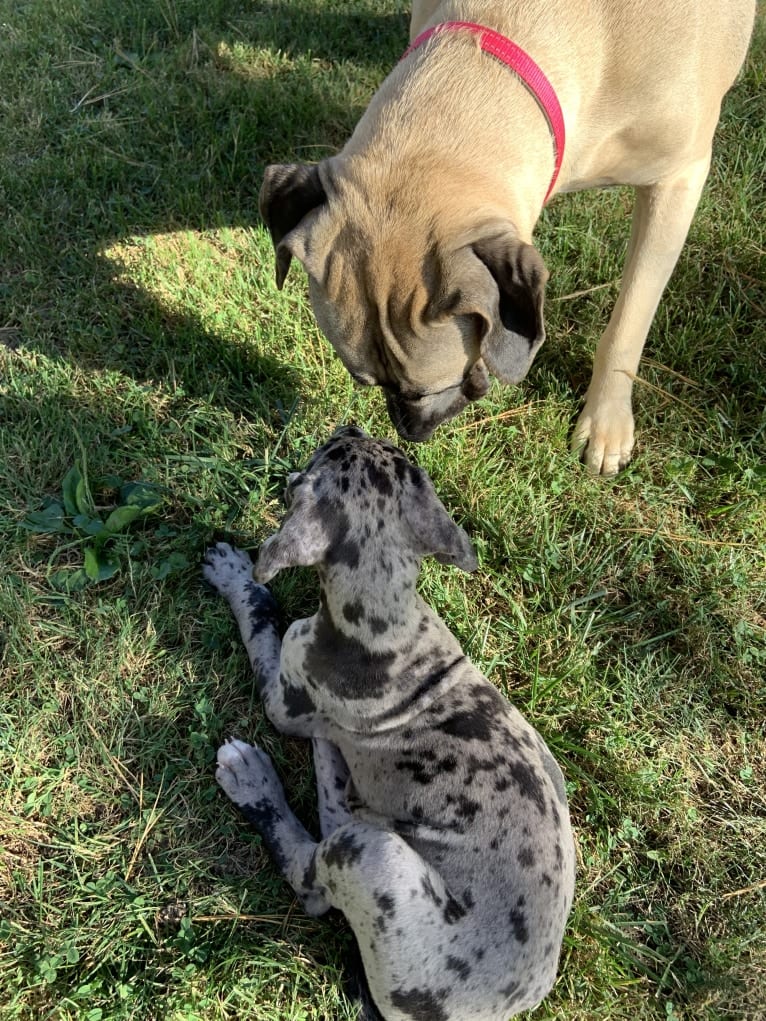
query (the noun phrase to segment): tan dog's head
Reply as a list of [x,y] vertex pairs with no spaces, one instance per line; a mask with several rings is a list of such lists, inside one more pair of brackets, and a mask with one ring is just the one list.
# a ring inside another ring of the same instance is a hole
[[390,419],[403,439],[428,440],[437,426],[489,391],[489,372],[506,384],[523,380],[544,338],[542,311],[547,270],[534,247],[520,240],[513,225],[487,203],[474,202],[454,180],[439,190],[425,172],[420,190],[414,186],[412,166],[404,173],[384,172],[354,157],[328,160],[318,166],[284,165],[267,167],[260,198],[260,210],[276,248],[277,286],[282,287],[293,256],[307,269],[312,306],[319,325],[357,383],[384,387]]

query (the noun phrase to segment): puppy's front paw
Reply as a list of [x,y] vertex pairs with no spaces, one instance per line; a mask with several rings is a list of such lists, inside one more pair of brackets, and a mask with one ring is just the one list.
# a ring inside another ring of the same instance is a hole
[[630,462],[634,444],[634,421],[630,401],[603,401],[599,402],[587,400],[574,431],[571,443],[572,450],[577,452],[591,474],[608,476],[615,474]]
[[224,542],[219,542],[207,550],[203,559],[202,573],[205,579],[222,595],[226,597],[242,592],[252,580],[253,563],[247,553]]
[[232,738],[218,749],[217,760],[216,780],[231,800],[241,807],[255,806],[266,801],[275,805],[284,802],[284,792],[269,756],[259,748]]

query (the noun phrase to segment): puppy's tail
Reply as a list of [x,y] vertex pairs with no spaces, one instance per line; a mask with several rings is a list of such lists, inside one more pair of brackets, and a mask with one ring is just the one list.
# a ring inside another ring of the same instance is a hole
[[345,961],[346,993],[353,1002],[359,1005],[360,1010],[357,1021],[385,1021],[374,1002],[370,990],[357,941],[353,938]]

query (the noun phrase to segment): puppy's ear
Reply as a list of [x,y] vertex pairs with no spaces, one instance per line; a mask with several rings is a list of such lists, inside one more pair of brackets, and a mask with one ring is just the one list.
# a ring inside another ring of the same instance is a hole
[[266,168],[259,198],[259,207],[261,215],[270,232],[276,255],[276,282],[279,289],[283,286],[294,251],[282,241],[301,221],[310,211],[325,203],[327,196],[316,165],[289,164],[285,165],[271,165]]
[[480,311],[487,325],[481,346],[481,356],[488,369],[504,383],[517,382],[524,378],[534,356],[545,339],[543,316],[544,289],[549,274],[538,252],[532,245],[522,242],[510,230],[472,243],[471,247],[474,254],[489,272],[491,279],[486,281],[485,307]]
[[439,499],[428,475],[424,470],[410,465],[408,479],[404,486],[403,497],[403,516],[413,536],[413,549],[419,556],[432,555],[441,563],[452,564],[469,573],[477,569],[478,563],[472,543],[465,531],[453,521]]
[[325,559],[329,546],[329,538],[312,495],[300,495],[295,501],[286,515],[278,531],[266,540],[260,549],[253,572],[254,579],[264,585],[280,571],[286,568],[300,566],[313,566]]

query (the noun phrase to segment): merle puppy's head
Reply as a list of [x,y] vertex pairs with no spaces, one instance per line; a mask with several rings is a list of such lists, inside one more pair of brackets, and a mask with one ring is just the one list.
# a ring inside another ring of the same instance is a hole
[[304,471],[290,475],[285,493],[287,511],[279,530],[263,544],[253,573],[259,582],[267,582],[281,569],[294,566],[335,566],[355,570],[361,567],[382,567],[389,576],[394,572],[397,555],[402,565],[429,555],[470,572],[477,568],[476,554],[466,533],[451,518],[440,501],[426,472],[410,463],[402,451],[386,440],[373,439],[354,426],[340,428],[313,456]]

